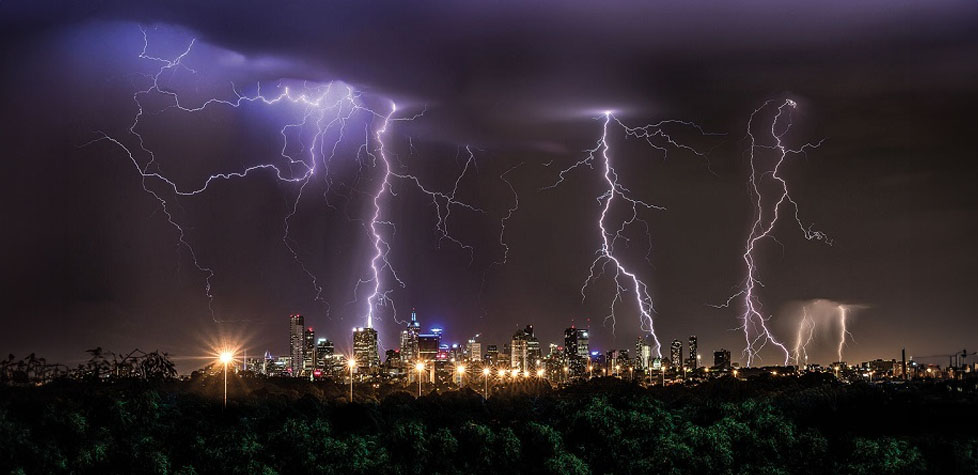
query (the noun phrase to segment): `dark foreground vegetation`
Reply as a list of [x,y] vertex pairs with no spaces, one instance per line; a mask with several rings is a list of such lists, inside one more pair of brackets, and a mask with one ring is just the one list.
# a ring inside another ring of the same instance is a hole
[[978,473],[978,395],[973,381],[906,385],[841,384],[828,375],[742,381],[720,379],[694,387],[642,388],[610,377],[556,391],[542,382],[499,390],[487,401],[474,390],[444,391],[416,399],[408,388],[357,386],[357,403],[343,403],[349,386],[230,375],[228,408],[222,410],[223,378],[199,375],[187,381],[137,379],[106,381],[60,380],[40,386],[0,384],[0,472],[27,473],[571,473]]

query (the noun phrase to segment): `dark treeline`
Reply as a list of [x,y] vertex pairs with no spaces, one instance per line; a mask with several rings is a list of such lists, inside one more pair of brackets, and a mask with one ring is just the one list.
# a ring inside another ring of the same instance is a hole
[[344,403],[348,385],[230,375],[228,407],[222,409],[223,377],[201,373],[188,380],[132,378],[104,381],[60,379],[40,386],[0,385],[0,472],[22,473],[570,473],[978,473],[978,391],[972,381],[902,385],[841,384],[829,375],[810,375],[798,378],[719,379],[693,387],[644,388],[609,377],[555,391],[541,381],[494,392],[487,402],[477,390],[443,391],[416,399],[408,387],[356,385],[356,403]]
[[36,356],[33,352],[20,360],[11,354],[5,359],[0,361],[0,384],[20,385],[41,384],[57,380],[77,380],[105,382],[111,380],[129,380],[136,379],[158,381],[168,380],[176,377],[177,373],[174,364],[167,354],[158,351],[150,352],[135,349],[127,353],[116,353],[97,347],[86,351],[89,355],[89,360],[74,367],[56,363],[49,363],[45,358]]

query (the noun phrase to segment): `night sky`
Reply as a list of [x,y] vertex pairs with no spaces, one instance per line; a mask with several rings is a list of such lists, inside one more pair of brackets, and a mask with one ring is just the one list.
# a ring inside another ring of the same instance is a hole
[[[825,141],[819,148],[788,160],[784,170],[803,222],[831,236],[832,245],[808,240],[787,220],[759,250],[761,296],[774,334],[790,346],[803,304],[817,300],[852,305],[846,361],[898,357],[901,346],[916,355],[942,354],[978,346],[978,145],[978,7],[973,1],[745,2],[330,2],[58,2],[0,2],[0,131],[3,287],[0,351],[72,363],[90,347],[160,349],[181,358],[207,353],[221,335],[245,339],[248,352],[286,352],[288,314],[298,313],[345,352],[351,347],[350,328],[365,324],[366,292],[356,282],[369,278],[371,194],[379,184],[378,167],[357,150],[379,124],[365,114],[352,120],[326,174],[311,179],[290,222],[293,247],[324,289],[322,298],[283,242],[283,224],[300,188],[265,171],[214,184],[201,195],[168,200],[201,264],[213,270],[213,316],[197,269],[123,150],[107,141],[84,145],[104,132],[139,150],[128,130],[138,109],[132,98],[161,63],[139,58],[146,29],[150,56],[172,59],[197,42],[167,86],[192,108],[212,97],[233,98],[231,82],[246,95],[282,84],[311,87],[333,81],[358,90],[365,105],[385,113],[397,102],[397,117],[423,116],[391,123],[385,146],[398,172],[414,174],[429,188],[449,193],[472,148],[476,164],[459,182],[457,198],[485,212],[452,207],[447,230],[472,251],[440,238],[431,199],[400,179],[383,198],[383,219],[395,224],[389,257],[405,287],[382,275],[401,321],[415,307],[424,326],[442,325],[449,342],[461,342],[476,333],[501,346],[519,325],[534,324],[542,344],[559,341],[570,322],[590,326],[597,349],[632,348],[640,329],[636,310],[622,303],[615,322],[605,319],[614,294],[609,279],[599,279],[582,303],[580,289],[599,244],[601,169],[578,168],[556,189],[541,191],[596,144],[604,109],[631,126],[671,119],[694,121],[713,136],[675,126],[675,137],[705,156],[671,148],[668,156],[612,126],[609,137],[614,163],[633,196],[668,208],[640,212],[652,231],[650,263],[643,228],[632,228],[620,256],[648,284],[656,299],[656,331],[664,343],[696,333],[704,357],[723,346],[738,355],[745,344],[737,322],[741,308],[717,309],[744,279],[742,249],[752,218],[746,134],[750,114],[767,101],[797,101],[788,145]],[[302,117],[296,105],[221,107],[183,114],[158,97],[146,99],[139,129],[159,168],[183,188],[198,188],[208,176],[267,162],[283,166],[281,127]],[[809,353],[816,362],[835,361],[838,330],[826,315]],[[383,349],[395,346],[397,326],[389,308],[377,310]],[[518,165],[507,177],[519,196],[519,207],[507,221],[508,260],[504,265],[499,226],[515,199],[502,173]],[[760,363],[781,363],[782,357],[768,347]]]

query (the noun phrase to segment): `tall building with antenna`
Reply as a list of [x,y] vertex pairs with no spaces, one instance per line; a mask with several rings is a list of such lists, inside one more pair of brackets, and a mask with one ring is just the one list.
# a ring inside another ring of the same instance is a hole
[[419,359],[419,354],[418,337],[421,331],[420,324],[417,319],[416,311],[412,308],[411,317],[406,329],[401,332],[400,337],[400,357],[403,362],[413,362]]
[[304,333],[305,328],[304,323],[304,317],[300,314],[291,314],[289,324],[289,364],[287,371],[294,376],[299,376],[302,371],[303,365]]

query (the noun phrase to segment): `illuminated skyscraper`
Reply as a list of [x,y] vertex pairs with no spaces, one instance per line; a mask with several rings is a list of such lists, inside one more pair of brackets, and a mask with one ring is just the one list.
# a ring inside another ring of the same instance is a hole
[[573,326],[565,330],[564,341],[564,349],[569,368],[572,373],[576,375],[582,375],[586,372],[587,364],[589,357],[589,333],[587,329],[578,329]]
[[441,344],[440,329],[432,329],[431,333],[423,333],[418,335],[418,352],[417,359],[421,361],[434,361],[437,357]]
[[691,370],[696,370],[698,366],[697,353],[697,338],[694,334],[689,337],[688,344],[689,344],[688,349],[689,352],[687,360],[687,367]]
[[524,329],[516,330],[510,344],[510,358],[511,368],[518,369],[522,371],[528,371],[536,367],[536,361],[543,359],[542,358],[538,339],[535,337],[532,325],[527,325]]
[[683,368],[682,347],[682,343],[679,339],[672,341],[670,352],[670,363],[672,367],[675,371],[681,372]]
[[323,370],[327,370],[331,369],[332,363],[332,357],[334,353],[334,346],[332,342],[325,338],[318,338],[316,346],[316,368]]
[[478,341],[480,335],[476,334],[473,338],[469,339],[467,343],[466,352],[468,356],[469,361],[474,362],[480,362],[482,359],[482,343]]
[[304,375],[308,375],[316,366],[316,357],[315,334],[313,327],[309,327],[304,330],[303,337],[302,360],[303,361],[302,370]]
[[486,346],[486,361],[487,365],[496,367],[500,362],[500,358],[498,349],[497,345],[490,345],[492,344]]
[[420,324],[417,320],[416,312],[412,308],[411,318],[407,325],[407,328],[401,332],[400,339],[400,356],[401,360],[411,362],[419,359],[418,339],[420,332]]
[[287,369],[293,376],[297,376],[301,373],[303,364],[303,345],[304,319],[301,314],[290,315],[289,365]]
[[543,357],[542,352],[538,338],[535,335],[533,325],[527,325],[524,331],[527,336],[527,351],[525,368],[533,369],[534,370],[541,366]]
[[378,348],[378,335],[376,330],[372,328],[364,328],[360,327],[353,330],[354,357],[358,367],[362,370],[379,367],[380,363]]
[[652,346],[648,340],[648,337],[638,337],[635,346],[635,368],[641,370],[649,369],[652,357]]

